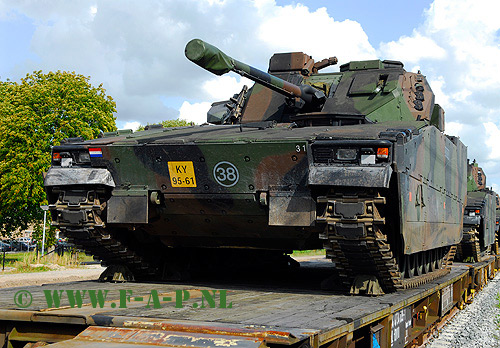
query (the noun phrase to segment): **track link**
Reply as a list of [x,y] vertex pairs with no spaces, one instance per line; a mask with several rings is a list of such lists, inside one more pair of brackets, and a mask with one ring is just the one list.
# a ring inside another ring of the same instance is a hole
[[385,292],[389,292],[416,287],[449,273],[449,266],[452,261],[456,251],[456,246],[450,247],[441,261],[442,268],[421,275],[405,278],[400,269],[397,258],[393,252],[387,236],[384,232],[385,218],[381,216],[378,206],[386,204],[386,198],[379,195],[353,195],[337,194],[330,196],[321,196],[317,198],[318,205],[324,206],[324,210],[317,217],[318,221],[326,223],[325,230],[320,236],[324,241],[327,256],[335,265],[339,273],[343,285],[348,288],[353,284],[357,275],[369,275],[377,278]]
[[476,228],[470,227],[464,228],[463,233],[463,238],[459,246],[457,254],[457,260],[467,262],[479,262],[485,260],[489,254],[498,255],[499,252],[498,241],[496,237],[494,243],[483,250],[481,250],[480,242],[479,233]]
[[117,265],[122,265],[127,266],[134,275],[146,276],[151,276],[157,274],[158,270],[155,266],[148,262],[140,255],[136,252],[130,249],[106,230],[102,215],[107,202],[101,202],[99,197],[104,195],[96,190],[76,189],[69,189],[67,190],[60,190],[57,200],[54,204],[49,205],[49,209],[56,212],[56,220],[54,220],[53,225],[57,226],[69,241],[101,261],[102,266]]
[[478,232],[475,228],[464,228],[462,240],[460,244],[460,250],[459,257],[463,260],[467,260],[471,258],[476,262],[481,261],[480,242],[477,236]]

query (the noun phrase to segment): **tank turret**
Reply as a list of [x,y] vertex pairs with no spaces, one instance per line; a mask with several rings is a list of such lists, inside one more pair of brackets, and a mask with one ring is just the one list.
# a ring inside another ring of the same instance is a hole
[[186,45],[185,52],[186,57],[193,62],[203,68],[219,76],[231,71],[237,73],[289,98],[299,98],[303,102],[296,105],[300,107],[307,105],[311,108],[321,108],[326,98],[325,94],[321,91],[314,88],[309,85],[297,85],[243,63],[228,56],[216,47],[205,42],[199,39],[193,39]]
[[441,107],[434,103],[434,95],[424,76],[420,73],[405,72],[402,62],[387,60],[354,61],[342,65],[337,73],[319,73],[319,70],[337,63],[337,57],[332,57],[315,63],[311,56],[300,52],[274,54],[271,58],[268,73],[264,72],[239,61],[227,55],[214,46],[198,39],[193,39],[186,45],[185,54],[188,59],[205,69],[217,75],[221,75],[233,71],[256,82],[252,88],[243,90],[228,100],[212,104],[207,120],[212,123],[246,123],[268,121],[280,123],[294,123],[299,126],[348,125],[394,121],[412,121],[426,120],[444,132],[444,113]]
[[468,179],[468,191],[476,191],[481,190],[486,188],[486,176],[482,168],[478,166],[477,162],[474,159],[471,164],[468,159],[467,175]]

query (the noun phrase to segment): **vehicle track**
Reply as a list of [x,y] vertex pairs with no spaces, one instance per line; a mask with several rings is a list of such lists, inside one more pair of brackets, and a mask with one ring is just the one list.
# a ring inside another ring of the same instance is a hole
[[[347,289],[357,281],[352,274],[359,274],[375,276],[384,290],[388,292],[416,287],[431,281],[448,273],[456,251],[456,246],[443,247],[438,249],[422,251],[415,255],[404,255],[400,257],[393,252],[394,246],[390,244],[386,223],[386,218],[382,215],[378,206],[386,205],[387,199],[379,194],[366,193],[345,195],[340,192],[332,196],[318,196],[318,203],[325,205],[325,210],[320,212],[317,220],[326,223],[325,231],[320,237],[324,242],[327,257],[334,262],[341,278],[341,281]],[[362,205],[361,214],[350,216],[343,216],[335,211],[335,204],[338,203]],[[361,224],[363,233],[354,237],[347,237],[338,233],[336,229],[336,223],[343,226],[352,225],[354,230],[359,229]]]

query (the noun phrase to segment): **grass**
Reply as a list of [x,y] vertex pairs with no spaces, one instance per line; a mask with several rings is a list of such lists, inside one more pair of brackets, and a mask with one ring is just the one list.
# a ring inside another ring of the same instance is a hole
[[292,254],[292,256],[317,256],[326,255],[326,253],[325,249],[319,249],[315,250],[294,250]]
[[[9,273],[17,273],[40,272],[63,268],[76,268],[81,266],[82,262],[92,261],[93,258],[82,253],[64,253],[64,255],[60,256],[54,253],[48,254],[43,257],[37,258],[36,252],[21,252],[17,253],[5,253],[5,267],[9,269]],[[0,253],[0,261],[3,261],[3,253]]]
[[25,273],[42,272],[49,271],[53,269],[47,266],[34,266],[20,263],[18,264],[17,264],[15,269],[8,273]]
[[[88,262],[93,261],[92,256],[88,256],[83,253],[78,253],[72,254],[67,252],[60,256],[55,253],[52,253],[38,259],[35,252],[21,252],[17,253],[5,253],[5,267],[10,269],[8,273],[18,273],[41,272],[57,269],[62,267],[67,268],[75,268],[80,267],[83,262]],[[325,249],[318,249],[316,250],[297,250],[293,251],[292,256],[300,257],[315,256],[325,256]],[[1,261],[3,261],[3,253],[0,253],[0,273],[1,271]]]

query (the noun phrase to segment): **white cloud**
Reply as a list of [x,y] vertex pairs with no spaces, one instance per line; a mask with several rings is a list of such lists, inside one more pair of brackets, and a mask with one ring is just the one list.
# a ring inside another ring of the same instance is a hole
[[428,81],[434,94],[435,94],[435,98],[438,104],[442,106],[445,110],[450,107],[451,108],[452,106],[449,102],[449,97],[444,91],[443,93],[443,89],[445,86],[445,79],[444,77],[440,75],[441,76],[435,76],[428,79]]
[[250,86],[254,83],[252,81],[246,78],[237,78],[227,75],[225,75],[220,77],[216,77],[206,81],[203,84],[203,89],[205,90],[206,94],[210,96],[211,100],[216,101],[223,100],[227,100],[235,94],[240,92],[244,85]]
[[472,93],[469,89],[462,89],[452,94],[451,97],[454,101],[460,102],[464,102],[468,100],[466,99],[473,94]]
[[482,123],[484,127],[486,138],[485,142],[490,150],[487,158],[489,159],[496,160],[500,160],[500,129],[495,123],[491,122]]
[[[300,4],[281,7],[277,6],[270,6],[267,10],[267,16],[258,27],[257,36],[269,49],[277,52],[290,51],[301,51],[313,56],[317,61],[336,55],[342,64],[352,60],[375,59],[376,55],[375,49],[370,44],[367,36],[359,23],[350,20],[336,21],[328,14],[326,8],[322,7],[312,13],[306,6]],[[304,28],[315,28],[313,32]],[[292,26],[291,23],[298,23]],[[339,33],[338,36],[332,33]],[[350,33],[345,35],[340,33]]]
[[422,59],[430,59],[441,60],[446,58],[446,51],[441,47],[431,38],[423,36],[415,30],[412,37],[403,36],[396,42],[382,43],[380,49],[384,54],[387,59],[393,59],[402,61],[406,64],[419,62]]
[[198,124],[206,123],[207,117],[207,113],[210,108],[213,101],[218,101],[227,100],[235,94],[240,92],[244,85],[250,86],[253,82],[245,78],[236,78],[232,76],[224,75],[226,76],[216,77],[206,81],[203,84],[204,93],[209,96],[210,102],[205,102],[191,103],[187,101],[183,102],[179,110],[180,118],[188,121],[192,121]]
[[446,134],[448,134],[461,137],[463,134],[464,129],[464,125],[462,123],[454,122],[451,121],[451,122],[446,121],[445,126],[445,130]]
[[141,126],[141,123],[137,121],[131,121],[124,123],[122,130],[123,129],[131,129],[135,131]]
[[[495,183],[494,183],[491,185],[493,190],[494,191],[497,193],[500,192],[500,186]],[[489,186],[489,183],[488,184]]]
[[211,102],[194,103],[192,104],[186,101],[181,105],[179,112],[181,113],[179,118],[190,122],[194,122],[196,124],[201,124],[206,122],[207,118],[207,112],[211,106]]

